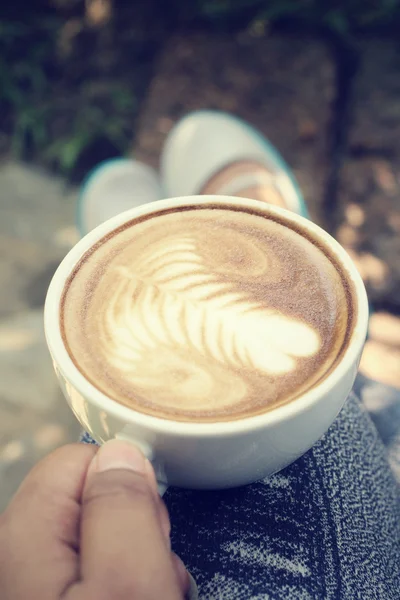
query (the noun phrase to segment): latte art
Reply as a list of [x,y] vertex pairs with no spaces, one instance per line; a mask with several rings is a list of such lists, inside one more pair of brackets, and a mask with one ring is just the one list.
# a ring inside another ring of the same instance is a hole
[[72,358],[86,377],[112,398],[138,410],[173,419],[218,420],[237,418],[263,411],[291,399],[318,381],[334,362],[345,340],[348,317],[348,299],[340,275],[331,260],[312,242],[285,225],[259,215],[218,208],[199,208],[160,215],[129,224],[102,241],[84,257],[68,283],[64,297],[62,316],[65,341]]

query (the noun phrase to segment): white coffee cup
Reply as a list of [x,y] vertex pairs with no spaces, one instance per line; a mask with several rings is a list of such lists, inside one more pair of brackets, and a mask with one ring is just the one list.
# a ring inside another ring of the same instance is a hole
[[[161,488],[171,485],[193,488],[211,489],[232,487],[249,483],[278,471],[302,455],[325,433],[341,409],[353,385],[366,336],[368,321],[368,302],[363,282],[349,256],[335,240],[315,224],[293,213],[252,200],[214,196],[193,196],[163,200],[137,207],[112,218],[89,233],[68,253],[57,270],[49,287],[45,307],[45,333],[55,370],[65,397],[82,426],[99,444],[116,437],[126,439],[139,446],[153,462]],[[181,422],[159,418],[141,413],[120,404],[100,391],[85,378],[72,361],[65,347],[60,329],[60,303],[65,283],[83,254],[104,236],[131,219],[167,208],[178,208],[182,206],[205,204],[211,201],[222,205],[237,205],[280,215],[320,240],[335,256],[354,285],[356,300],[355,322],[349,342],[338,363],[329,375],[295,400],[259,415],[239,420],[211,423]]]

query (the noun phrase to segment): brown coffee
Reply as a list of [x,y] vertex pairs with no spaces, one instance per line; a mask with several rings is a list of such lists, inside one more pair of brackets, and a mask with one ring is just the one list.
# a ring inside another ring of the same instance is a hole
[[354,319],[354,292],[348,278],[329,250],[282,218],[238,207],[207,204],[194,207],[176,208],[132,220],[104,237],[83,256],[65,286],[60,317],[65,345],[76,366],[91,383],[111,398],[138,411],[168,419],[199,422],[232,420],[256,415],[291,401],[315,385],[330,372],[346,347]]

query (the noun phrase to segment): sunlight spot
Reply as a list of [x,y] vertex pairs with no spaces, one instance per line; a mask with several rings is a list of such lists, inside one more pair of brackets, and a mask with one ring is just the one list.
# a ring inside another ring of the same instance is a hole
[[34,443],[36,447],[45,450],[49,449],[55,446],[59,445],[64,441],[65,437],[65,432],[61,426],[56,424],[47,424],[36,431],[33,437]]
[[364,282],[364,283],[372,285],[376,289],[381,289],[386,285],[389,274],[389,267],[384,261],[369,253],[362,254],[354,251],[352,248],[348,247],[344,244],[346,250],[353,261],[358,271]]
[[377,289],[381,288],[385,285],[389,270],[388,265],[382,260],[375,256],[371,254],[367,253],[361,257],[362,265],[363,270],[367,281],[373,285]]
[[360,372],[370,378],[389,385],[400,388],[400,350],[393,350],[393,348],[377,341],[372,340],[368,340],[364,349],[360,364]]
[[397,191],[397,186],[396,179],[390,164],[389,164],[384,161],[375,161],[373,165],[373,170],[375,179],[379,186],[381,188],[387,192],[390,193]]
[[0,330],[0,351],[14,351],[14,352],[23,350],[33,345],[37,338],[33,331],[29,330],[19,329],[9,329],[5,328]]
[[86,17],[90,25],[97,27],[102,26],[110,20],[112,11],[112,5],[110,0],[86,0],[85,3],[86,13]]
[[340,243],[345,247],[354,248],[357,244],[359,240],[359,233],[354,227],[349,224],[344,224],[339,227],[337,234],[337,238]]
[[[369,327],[369,334],[372,339],[389,345],[396,346],[400,349],[400,317],[387,313],[380,312],[382,313],[375,313],[371,315]],[[399,372],[400,370],[400,363],[399,365]]]
[[53,238],[53,242],[57,244],[59,247],[63,247],[72,248],[79,240],[79,234],[75,226],[70,226],[59,229],[54,233]]
[[22,442],[18,440],[13,440],[15,441],[10,442],[5,446],[3,448],[0,452],[0,459],[4,462],[11,463],[16,461],[22,457],[24,453],[24,446]]
[[351,227],[356,228],[360,227],[364,224],[365,220],[365,213],[363,209],[357,204],[351,203],[346,208],[345,213],[346,219],[348,223]]

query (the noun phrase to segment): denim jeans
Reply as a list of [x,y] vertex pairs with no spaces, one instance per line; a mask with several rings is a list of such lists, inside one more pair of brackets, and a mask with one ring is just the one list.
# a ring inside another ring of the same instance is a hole
[[[221,491],[197,491],[169,488],[165,496],[172,523],[172,546],[197,581],[201,600],[338,600],[400,600],[400,391],[360,377],[340,414],[328,431],[305,455],[279,473],[246,487]],[[82,441],[93,441],[84,433]]]

